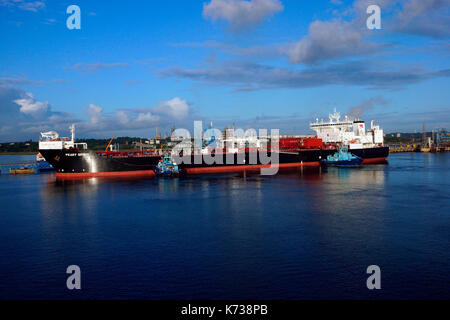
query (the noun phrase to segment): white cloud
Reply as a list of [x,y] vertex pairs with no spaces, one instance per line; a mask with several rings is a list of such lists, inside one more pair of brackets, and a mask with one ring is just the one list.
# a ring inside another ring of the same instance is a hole
[[[356,0],[351,8],[342,12],[341,19],[326,21],[316,20],[310,24],[308,34],[299,41],[286,47],[284,53],[292,63],[314,63],[326,60],[345,57],[365,55],[378,52],[382,48],[390,45],[366,41],[371,34],[365,27],[367,18],[366,9],[369,5],[373,4],[373,0]],[[450,35],[450,23],[447,15],[450,9],[450,0],[378,0],[376,4],[381,7],[383,14],[388,16],[387,12],[394,12],[392,18],[386,18],[385,25],[385,30],[441,38]],[[350,21],[344,21],[346,16],[354,16]],[[401,10],[395,11],[396,5],[401,5]]]
[[292,63],[313,63],[324,60],[340,57],[356,55],[372,52],[375,45],[364,41],[361,31],[351,23],[347,22],[342,22],[338,20],[330,21],[320,21],[318,20],[311,23],[309,27],[309,33],[298,42],[287,47],[285,53]]
[[157,122],[159,119],[159,117],[155,115],[154,116],[151,112],[147,112],[145,113],[140,113],[136,119],[136,121],[141,122],[151,122],[149,123]]
[[58,130],[67,130],[68,125],[79,121],[74,115],[63,112],[53,111],[49,102],[36,101],[31,93],[27,93],[22,89],[10,86],[4,86],[0,85],[0,128],[2,128],[0,134],[0,141],[16,141],[24,139],[37,138],[40,131]]
[[41,9],[45,9],[45,3],[42,1],[36,1],[16,0],[0,0],[0,6],[11,7],[16,7],[22,10],[36,12]]
[[85,112],[89,116],[88,121],[79,123],[80,132],[104,132],[108,130],[129,130],[146,129],[156,125],[164,126],[170,124],[179,123],[187,118],[190,113],[189,103],[185,100],[175,97],[176,98],[161,102],[156,107],[148,108],[126,108],[120,109],[112,114],[104,113],[104,109],[100,106],[92,104],[85,108]]
[[102,116],[103,108],[94,104],[90,104],[86,111],[90,117],[90,123],[94,125],[100,123]]
[[20,112],[25,113],[23,114],[36,115],[41,114],[47,111],[49,107],[49,105],[48,101],[42,102],[35,100],[33,94],[27,92],[25,98],[13,100],[15,101],[13,102],[17,104],[20,106]]
[[437,38],[445,38],[450,36],[450,21],[449,17],[450,5],[450,0],[411,0],[403,2],[402,11],[399,13],[394,25],[395,30],[404,33],[412,34]]
[[31,80],[26,78],[10,77],[8,78],[0,78],[0,85],[8,86],[21,85],[43,85],[48,84],[46,83],[48,82],[39,80],[40,81]]
[[155,111],[173,118],[179,120],[181,120],[187,117],[189,113],[189,103],[185,100],[183,100],[177,97],[174,98],[164,102],[161,102],[157,108],[155,108]]
[[448,0],[411,0],[406,2],[405,2],[403,6],[403,10],[399,14],[399,20],[402,22],[407,23],[416,17],[420,16],[425,13],[431,10],[440,8],[442,6],[446,3],[448,4]]
[[162,71],[160,76],[178,79],[187,79],[199,82],[233,86],[236,90],[243,91],[285,88],[305,88],[320,87],[330,85],[349,85],[382,89],[391,89],[435,78],[450,77],[450,70],[446,69],[435,71],[416,70],[408,66],[397,67],[393,69],[389,64],[374,63],[369,61],[354,61],[352,62],[336,63],[325,66],[313,66],[301,69],[283,68],[259,64],[234,64],[216,65],[203,69],[190,69],[174,67]]
[[67,68],[69,69],[87,71],[92,71],[104,69],[114,68],[121,67],[125,68],[129,67],[129,63],[124,63],[119,62],[115,63],[94,63],[90,64],[82,63],[78,63],[70,67]]
[[0,84],[0,131],[0,141],[14,141],[38,137],[40,132],[54,130],[61,132],[66,132],[70,124],[75,123],[77,127],[77,132],[82,135],[95,136],[103,136],[111,133],[126,132],[130,134],[141,133],[155,126],[162,128],[174,125],[181,125],[190,120],[190,103],[178,97],[163,101],[151,108],[128,108],[120,109],[114,112],[106,112],[102,106],[92,103],[84,108],[86,118],[82,121],[77,115],[64,112],[53,111],[49,102],[36,101],[32,93],[27,93],[22,89]]
[[116,112],[116,118],[119,124],[120,123],[122,125],[127,125],[130,121],[129,117],[127,113],[121,110],[120,110]]
[[203,17],[206,19],[210,19],[213,21],[225,21],[229,23],[231,29],[235,30],[255,25],[261,22],[266,18],[271,16],[276,13],[282,11],[284,8],[282,4],[279,0],[249,0],[251,1],[243,0],[212,0],[208,3],[204,3],[203,8]]
[[56,21],[56,19],[50,18],[51,19],[47,19],[42,23],[46,24],[51,25],[55,23]]

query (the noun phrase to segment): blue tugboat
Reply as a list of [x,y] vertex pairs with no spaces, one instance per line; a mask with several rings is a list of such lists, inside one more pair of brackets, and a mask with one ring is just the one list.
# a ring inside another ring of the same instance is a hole
[[164,154],[158,164],[155,168],[155,172],[157,175],[164,176],[175,176],[179,175],[181,170],[179,169],[177,164],[173,161],[172,156],[169,154]]
[[341,146],[338,150],[334,155],[330,155],[327,157],[326,164],[330,166],[347,167],[356,167],[361,166],[363,159],[354,155],[348,151],[348,147],[346,146]]

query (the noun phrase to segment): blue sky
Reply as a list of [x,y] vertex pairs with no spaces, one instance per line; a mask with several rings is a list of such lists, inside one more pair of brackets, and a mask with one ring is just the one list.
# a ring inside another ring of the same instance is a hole
[[[376,120],[387,132],[420,130],[424,122],[430,130],[439,126],[450,127],[449,57],[450,49],[450,0],[362,0],[352,1],[250,0],[84,1],[50,1],[0,0],[0,141],[37,139],[40,131],[55,130],[66,135],[69,123],[76,123],[79,136],[106,137],[113,135],[153,136],[157,125],[164,132],[172,126],[191,128],[193,120],[213,121],[219,129],[234,122],[241,127],[278,128],[285,133],[310,133],[308,123],[317,117],[326,117],[335,106],[342,113]],[[382,30],[368,30],[366,7],[375,3],[381,8]],[[81,10],[81,30],[69,30],[66,26],[67,6],[77,4]]]

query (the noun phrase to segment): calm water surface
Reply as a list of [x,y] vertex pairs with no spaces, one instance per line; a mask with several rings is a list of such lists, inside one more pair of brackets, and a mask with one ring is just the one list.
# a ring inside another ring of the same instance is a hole
[[[0,299],[95,298],[189,299],[200,298],[225,299],[245,299],[400,298],[450,298],[450,154],[414,154],[391,154],[388,165],[367,166],[361,169],[330,169],[326,172],[310,174],[292,173],[268,177],[254,176],[206,176],[194,178],[122,181],[100,180],[72,183],[56,183],[54,174],[23,176],[9,176],[3,171],[0,180]],[[66,267],[72,264],[79,265],[82,271],[82,291],[66,290]],[[376,292],[366,289],[366,267],[373,264],[380,265],[382,274],[382,289]],[[34,157],[0,156],[0,163],[27,160]]]

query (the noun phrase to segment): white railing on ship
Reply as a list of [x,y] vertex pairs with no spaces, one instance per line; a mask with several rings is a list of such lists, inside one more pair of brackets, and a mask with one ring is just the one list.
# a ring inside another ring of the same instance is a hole
[[75,148],[86,150],[87,148],[87,143],[74,143]]

